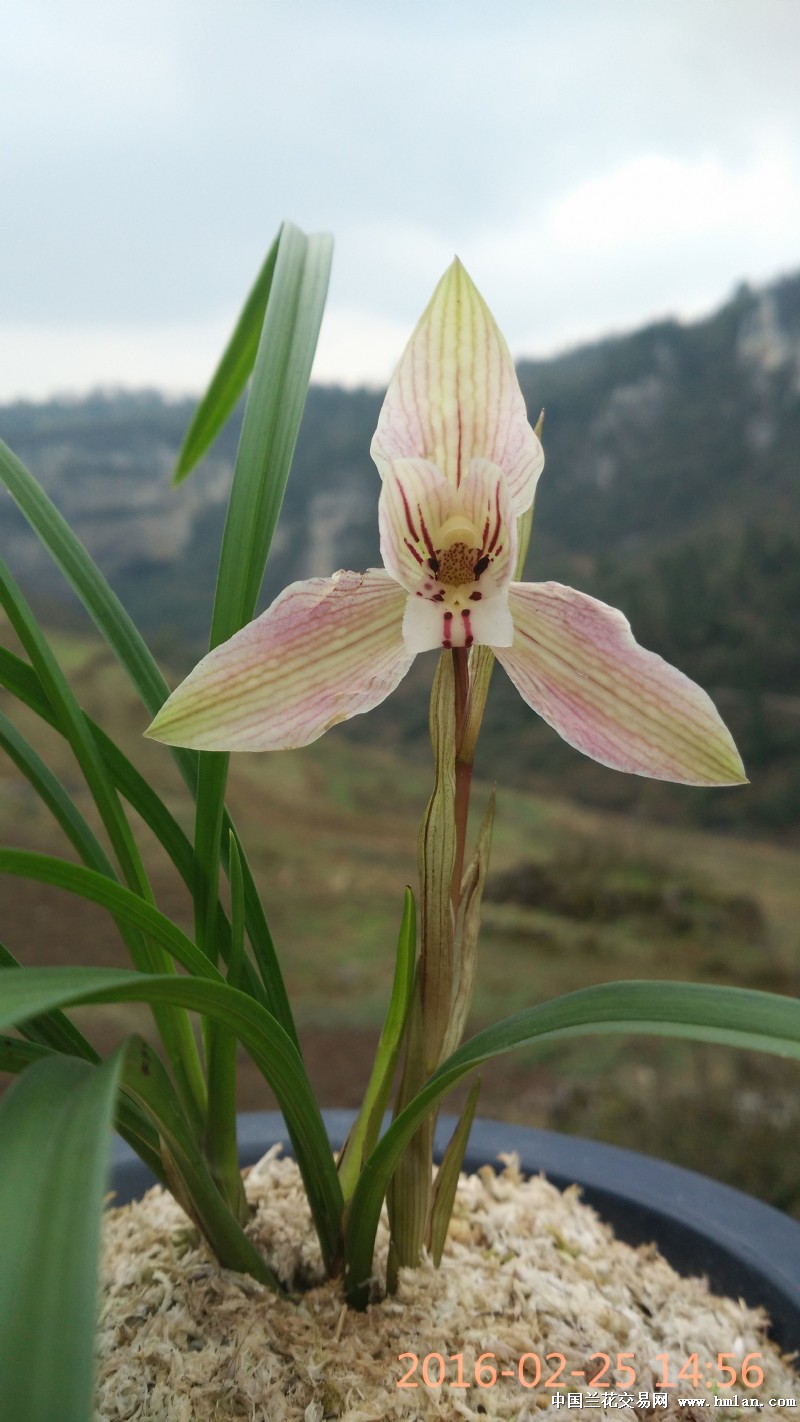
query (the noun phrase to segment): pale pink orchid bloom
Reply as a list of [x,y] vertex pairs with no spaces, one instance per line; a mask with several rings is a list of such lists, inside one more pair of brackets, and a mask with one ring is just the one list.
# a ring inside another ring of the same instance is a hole
[[704,785],[740,783],[746,779],[735,744],[706,693],[662,658],[638,646],[622,613],[571,588],[552,582],[533,584],[513,581],[517,552],[517,520],[531,506],[545,457],[529,422],[510,352],[487,307],[461,264],[455,260],[440,282],[397,367],[383,405],[370,450],[383,482],[379,501],[380,544],[384,568],[292,583],[264,613],[205,657],[165,703],[146,734],[169,744],[219,751],[273,750],[305,746],[336,724],[380,704],[404,677],[416,655],[429,649],[490,646],[525,701],[571,745],[606,766],[655,778]]

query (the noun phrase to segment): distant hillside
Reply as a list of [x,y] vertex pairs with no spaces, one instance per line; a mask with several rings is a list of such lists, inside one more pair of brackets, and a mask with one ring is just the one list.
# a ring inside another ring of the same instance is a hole
[[[545,361],[524,362],[518,372],[532,417],[544,406],[547,465],[539,489],[528,576],[567,581],[624,609],[640,641],[674,661],[711,691],[739,740],[753,784],[742,791],[706,792],[661,787],[596,768],[563,746],[524,706],[498,673],[483,737],[483,772],[566,791],[579,799],[653,816],[783,833],[800,828],[800,664],[796,634],[800,601],[800,281],[799,275],[757,292],[743,286],[715,316],[690,326],[664,322]],[[171,465],[192,410],[189,403],[166,403],[155,393],[39,405],[19,403],[0,410],[0,433],[43,483],[85,541],[131,610],[178,673],[203,649],[207,632],[221,520],[238,433],[233,422],[200,472],[176,491],[169,484]],[[268,572],[265,599],[295,578],[378,564],[377,476],[367,451],[382,397],[373,392],[312,388]],[[61,621],[72,615],[60,583],[14,508],[4,498],[0,548],[44,613]],[[424,753],[425,695],[432,658],[423,658],[386,707],[343,731],[408,745],[408,753]]]

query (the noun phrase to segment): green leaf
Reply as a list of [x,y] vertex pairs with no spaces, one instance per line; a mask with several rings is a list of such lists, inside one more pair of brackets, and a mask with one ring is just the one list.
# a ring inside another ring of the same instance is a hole
[[[84,716],[48,642],[5,564],[0,559],[0,600],[33,665],[62,732],[73,752],[91,793],[119,863],[122,875],[130,888],[152,902],[153,895],[134,837]],[[205,1084],[195,1040],[186,1014],[169,1009],[159,1009],[156,1015],[158,1026],[186,1107],[201,1118],[205,1108]],[[122,936],[136,966],[145,971],[169,971],[173,964],[138,931],[125,931]]]
[[[120,1095],[117,1100],[115,1122],[116,1129],[161,1183],[166,1184],[157,1133],[136,1104]],[[63,1054],[29,1034],[30,1021],[19,1026],[25,1037],[16,1037],[0,1034],[0,1070],[16,1075],[22,1073],[31,1063]],[[36,1021],[49,1020],[62,1016],[59,1012],[51,1012]],[[100,1058],[93,1054],[83,1059],[99,1063]],[[65,1055],[76,1055],[67,1051]]]
[[[207,1019],[204,1025],[209,1102],[205,1136],[205,1156],[220,1193],[241,1224],[248,1222],[249,1214],[239,1166],[236,1115],[237,1089],[237,1041],[234,1033],[213,1019]],[[231,899],[231,942],[228,981],[232,987],[240,988],[244,958],[244,895],[240,855],[235,836],[231,832],[229,844]]]
[[[144,641],[122,604],[58,510],[22,462],[0,441],[0,478],[42,543],[65,576],[130,679],[152,718],[169,695],[169,688]],[[246,860],[243,867],[248,934],[272,1011],[296,1043],[297,1033],[266,919]],[[19,696],[31,691],[32,674],[13,654],[0,647],[0,669]],[[194,799],[197,795],[197,753],[181,748],[170,750]],[[226,814],[222,827],[222,852],[225,857],[230,823]]]
[[350,1198],[364,1159],[372,1150],[379,1134],[401,1048],[414,980],[416,953],[416,915],[413,891],[406,888],[403,916],[398,940],[391,997],[369,1081],[358,1116],[352,1127],[339,1159],[339,1175],[345,1202]]
[[195,468],[212,444],[233,410],[246,385],[254,365],[275,266],[279,238],[272,245],[239,317],[237,324],[204,396],[197,407],[179,453],[172,482],[177,485]]
[[[15,1073],[22,1071],[30,1062],[55,1053],[78,1057],[92,1064],[98,1064],[101,1059],[90,1043],[63,1012],[55,1010],[36,1018],[31,1018],[20,1024],[19,1030],[24,1040],[13,1038],[0,1038],[0,1069]],[[128,1142],[140,1155],[157,1178],[164,1179],[157,1136],[139,1111],[132,1105],[122,1101],[118,1106],[117,1128]],[[20,968],[20,964],[10,951],[0,942],[0,969]]]
[[[53,1012],[39,1019],[31,1019],[20,1029],[31,1044],[39,1044],[51,1050],[77,1056],[95,1064],[100,1061],[100,1057],[84,1036],[62,1012]],[[21,966],[15,956],[0,942],[0,969],[18,968]]]
[[[190,841],[157,794],[118,747],[90,716],[84,713],[85,720],[115,787],[155,833],[185,880],[190,883],[193,852]],[[44,721],[63,735],[64,731],[34,669],[7,649],[0,647],[0,684]]]
[[580,990],[518,1013],[477,1034],[444,1062],[398,1116],[364,1165],[348,1211],[345,1241],[347,1295],[355,1307],[365,1306],[378,1220],[388,1185],[409,1141],[446,1094],[477,1066],[518,1046],[587,1034],[623,1032],[682,1037],[728,1044],[800,1058],[800,1000],[744,989],[668,982],[634,981],[605,984]]
[[30,1064],[58,1054],[53,1049],[33,1038],[12,1037],[4,1034],[0,1036],[0,1070],[16,1075],[22,1073]]
[[100,814],[127,882],[144,896],[153,898],[137,847],[84,716],[56,659],[30,608],[4,562],[0,559],[0,600],[34,667],[61,730],[73,752]]
[[456,1194],[459,1177],[477,1105],[481,1084],[478,1079],[472,1087],[463,1111],[460,1116],[455,1130],[444,1152],[435,1181],[431,1210],[429,1247],[435,1267],[440,1265]]
[[325,235],[307,236],[287,222],[280,232],[268,300],[243,423],[223,537],[210,646],[226,640],[252,617],[285,489],[301,419],[328,286],[332,248],[331,239]]
[[[169,688],[136,627],[113,591],[65,520],[28,470],[4,443],[0,442],[0,477],[19,508],[76,593],[130,678],[151,716],[155,715],[169,693]],[[188,784],[193,785],[196,770],[196,758],[193,752],[176,750],[175,757]]]
[[[169,694],[169,688],[132,620],[65,520],[23,464],[0,441],[0,476],[19,508],[76,593],[135,687],[152,718]],[[243,865],[248,933],[272,1011],[296,1042],[297,1033],[263,909],[246,860]],[[179,841],[189,844],[154,793],[101,730],[86,719],[119,788],[160,837],[180,869],[180,864],[172,849]],[[34,670],[5,648],[0,648],[0,682],[51,724],[65,734]],[[171,752],[194,799],[197,794],[197,752],[174,747]],[[225,857],[231,820],[225,815],[222,830],[222,852]],[[183,876],[191,883],[192,869]]]
[[327,1268],[334,1273],[340,1259],[343,1201],[339,1181],[321,1114],[296,1047],[268,1011],[243,993],[216,979],[179,976],[149,976],[124,970],[80,968],[24,968],[8,974],[0,1002],[0,1030],[69,1004],[132,1001],[167,1003],[217,1019],[237,1035],[275,1093],[289,1131]]
[[[87,715],[86,721],[115,786],[158,838],[190,891],[194,882],[194,852],[190,841],[158,795],[104,731]],[[245,898],[245,920],[261,978],[260,984],[249,961],[245,960],[243,987],[267,1006],[296,1041],[296,1032],[262,906],[248,866],[242,855],[242,870]],[[0,648],[0,684],[21,700],[49,725],[61,730],[34,670],[7,649]],[[222,954],[226,961],[230,951],[230,927],[224,912],[219,908],[216,931]],[[230,835],[231,822],[226,813],[224,831]]]
[[[283,499],[302,415],[327,292],[332,246],[329,236],[307,236],[291,224],[283,224],[278,239],[251,386],[247,400],[223,534],[210,635],[211,649],[229,638],[253,616],[271,542]],[[198,944],[214,958],[213,928],[217,910],[218,876],[228,755],[205,753],[199,757],[195,838],[196,871],[195,928]]]
[[84,862],[116,879],[116,873],[103,847],[57,777],[51,772],[35,750],[10,721],[0,711],[0,746],[30,783],[43,803],[50,811]]
[[241,850],[232,830],[229,836],[229,872],[231,891],[231,949],[228,970],[228,981],[232,987],[241,988],[245,957],[244,940],[245,923],[244,918],[244,889]]
[[27,1070],[10,1089],[0,1108],[0,1352],[0,1394],[5,1417],[35,1422],[89,1422],[93,1414],[94,1345],[100,1219],[105,1188],[112,1119],[121,1063],[118,1056],[98,1068],[71,1058],[48,1057]]
[[7,873],[48,884],[94,902],[110,910],[116,917],[143,931],[159,946],[172,969],[172,957],[195,975],[221,980],[218,972],[187,935],[153,905],[119,883],[96,871],[59,858],[22,850],[0,848],[0,873]]
[[[157,1128],[167,1176],[173,1193],[199,1227],[224,1267],[248,1273],[278,1293],[286,1293],[275,1274],[243,1231],[240,1224],[223,1201],[204,1157],[186,1121],[171,1082],[160,1059],[140,1036],[133,1036],[128,1042],[120,1087],[152,1121]],[[241,1188],[241,1174],[236,1170]]]

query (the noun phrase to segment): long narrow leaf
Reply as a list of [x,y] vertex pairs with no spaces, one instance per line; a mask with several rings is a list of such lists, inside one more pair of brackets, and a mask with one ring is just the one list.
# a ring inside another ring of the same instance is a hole
[[32,1039],[29,1040],[21,1037],[13,1037],[3,1034],[0,1038],[0,1070],[15,1075],[20,1074],[33,1063],[58,1054],[44,1043]]
[[[86,720],[115,785],[160,840],[188,887],[192,889],[194,881],[194,851],[188,838],[154,791],[104,731],[87,716]],[[245,902],[245,923],[263,987],[260,991],[249,960],[245,966],[246,986],[273,1014],[298,1046],[298,1037],[287,994],[261,901],[246,858],[240,849]],[[8,649],[0,648],[0,683],[50,725],[61,729],[34,670]],[[230,928],[219,909],[216,930],[223,956],[227,955]],[[222,844],[223,863],[227,868],[227,845],[233,826],[227,811],[223,819]],[[196,763],[194,759],[189,784],[196,795]]]
[[[32,1043],[40,1044],[49,1049],[78,1057],[95,1064],[100,1061],[100,1057],[84,1036],[63,1013],[57,1011],[47,1014],[42,1018],[28,1020],[21,1029],[26,1038]],[[15,969],[22,966],[4,944],[0,943],[0,970]]]
[[96,903],[108,909],[117,917],[145,933],[156,942],[164,953],[198,976],[222,981],[217,971],[188,936],[154,906],[117,882],[98,872],[56,857],[30,851],[0,848],[0,873],[6,873],[45,883]]
[[[88,715],[86,721],[114,785],[160,841],[190,891],[194,881],[194,853],[190,840],[158,795],[118,747]],[[255,885],[247,865],[243,861],[242,870],[245,886],[245,918],[254,952],[258,958],[260,982],[248,958],[244,961],[242,987],[268,1007],[296,1040],[296,1034],[283,983],[274,960],[274,950]],[[7,649],[0,648],[0,683],[48,724],[60,730],[56,718],[33,669]],[[215,930],[223,958],[227,961],[230,949],[230,926],[220,906]],[[226,815],[226,829],[231,833],[230,820]]]
[[121,1062],[118,1057],[97,1068],[73,1059],[49,1057],[29,1069],[13,1086],[0,1109],[0,1394],[4,1417],[34,1422],[90,1422],[92,1407],[99,1229],[110,1144],[110,1132]]
[[29,743],[0,711],[0,749],[3,749],[32,786],[41,800],[49,810],[83,860],[112,877],[116,877],[112,864],[99,841],[59,780],[49,769]]
[[[204,1025],[209,1102],[205,1139],[206,1159],[217,1187],[231,1210],[242,1223],[247,1223],[248,1208],[239,1167],[236,1111],[237,1089],[237,1042],[235,1034],[212,1018],[205,1021]],[[240,988],[244,956],[244,922],[241,860],[235,838],[231,834],[229,847],[231,896],[231,948],[228,977],[231,986]]]
[[283,499],[307,392],[328,286],[332,248],[331,238],[324,235],[307,236],[288,222],[281,229],[270,288],[239,445],[223,539],[210,645],[214,646],[231,635],[252,617],[263,576],[266,560]]
[[275,1093],[288,1126],[327,1267],[333,1272],[340,1258],[340,1234],[343,1202],[339,1181],[321,1114],[299,1055],[290,1038],[267,1011],[247,995],[218,980],[181,976],[152,976],[116,969],[66,968],[22,969],[9,974],[0,1002],[0,1031],[46,1012],[76,1004],[127,1001],[170,1004],[213,1017],[235,1032]]
[[0,600],[33,665],[61,729],[77,760],[110,838],[126,881],[146,898],[152,895],[137,847],[82,711],[38,623],[6,565],[0,559]]
[[[212,621],[211,647],[225,640],[252,616],[286,485],[301,418],[327,290],[331,251],[329,238],[308,237],[287,223],[281,230],[269,276],[269,290],[235,466],[222,543]],[[218,913],[218,883],[228,759],[225,755],[204,754],[199,757],[195,829],[195,930],[198,944],[216,961],[213,927]],[[219,1114],[209,1121],[208,1149],[232,1188],[229,1131]],[[219,1033],[212,1027],[210,1044],[216,1070]],[[282,990],[282,975],[272,971],[273,992]],[[287,1000],[281,1006],[295,1035]],[[220,1163],[229,1157],[229,1169]],[[215,1139],[221,1129],[225,1140]]]
[[274,271],[279,238],[272,245],[239,317],[237,324],[204,396],[197,407],[183,442],[176,465],[173,481],[177,485],[193,470],[210,447],[232,412],[251,374],[255,360]]
[[[135,687],[151,717],[155,715],[168,695],[170,689],[133,621],[69,525],[20,460],[0,440],[0,478],[48,552],[63,573]],[[245,902],[248,933],[272,1010],[296,1043],[297,1034],[269,930],[248,866],[244,860]],[[183,748],[170,748],[184,781],[195,798],[197,793],[197,753]],[[226,851],[230,823],[226,815],[222,829],[223,856]],[[20,660],[0,648],[4,669]]]
[[[274,530],[283,500],[302,415],[327,292],[332,245],[328,236],[307,236],[287,222],[279,235],[262,327],[237,455],[222,541],[209,646],[215,647],[241,628],[253,615]],[[199,761],[195,838],[196,869],[195,900],[195,930],[198,943],[214,958],[213,931],[217,910],[218,877],[228,756],[204,752]]]
[[[80,707],[42,630],[5,564],[0,559],[0,600],[35,669],[65,737],[73,752],[97,807],[117,858],[122,876],[131,889],[152,902],[153,895],[139,851],[124,812]],[[186,1013],[160,1008],[156,1013],[158,1027],[185,1105],[199,1123],[205,1108],[205,1085],[197,1046]],[[162,972],[173,970],[171,960],[138,931],[124,933],[125,942],[136,966],[145,971]]]
[[278,1279],[222,1200],[203,1155],[186,1121],[165,1068],[159,1058],[142,1038],[135,1036],[128,1041],[120,1088],[151,1118],[157,1128],[168,1178],[176,1197],[199,1226],[224,1267],[248,1273],[278,1293],[286,1293]]
[[345,1201],[351,1196],[364,1159],[369,1155],[377,1139],[389,1096],[402,1043],[413,986],[416,956],[416,911],[413,893],[408,887],[405,894],[403,914],[398,940],[392,991],[371,1074],[359,1113],[353,1125],[339,1159],[339,1174]]
[[434,1186],[429,1229],[429,1246],[432,1259],[436,1267],[440,1266],[454,1204],[459,1177],[477,1105],[480,1088],[480,1078],[472,1086],[465,1106],[459,1118],[458,1123],[441,1159]]
[[[148,1167],[157,1180],[166,1185],[166,1180],[160,1152],[158,1135],[135,1102],[119,1095],[116,1104],[115,1128]],[[20,1074],[34,1062],[63,1055],[58,1051],[38,1041],[0,1034],[0,1070],[16,1075]],[[20,1031],[25,1033],[30,1023],[20,1024]],[[57,1011],[46,1015],[49,1019],[58,1016]]]
[[447,1059],[397,1117],[365,1164],[349,1207],[345,1241],[347,1295],[356,1307],[365,1305],[380,1208],[393,1174],[409,1140],[450,1089],[481,1064],[520,1045],[584,1034],[624,1032],[681,1037],[734,1045],[800,1058],[800,1000],[744,989],[691,984],[635,981],[605,984],[572,993],[516,1014],[477,1034]]
[[[133,683],[149,713],[154,716],[169,693],[169,688],[134,623],[78,538],[31,474],[7,446],[0,441],[0,478],[46,549],[64,574]],[[175,757],[188,783],[192,785],[196,772],[196,754],[190,751],[176,750]]]

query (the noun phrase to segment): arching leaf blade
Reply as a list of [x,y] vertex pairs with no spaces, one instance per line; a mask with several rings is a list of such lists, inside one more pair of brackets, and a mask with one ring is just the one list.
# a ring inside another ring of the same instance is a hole
[[297,1048],[272,1015],[252,998],[215,977],[154,976],[117,969],[70,968],[20,969],[7,975],[0,1004],[0,1031],[57,1008],[84,1003],[131,1001],[167,1003],[217,1019],[235,1033],[275,1093],[284,1116],[304,1183],[326,1265],[333,1272],[339,1258],[343,1198],[323,1120]]
[[[86,719],[116,787],[159,839],[189,889],[194,883],[194,852],[190,841],[157,794],[105,732],[88,715]],[[266,1005],[297,1045],[297,1032],[268,924],[248,862],[240,846],[245,906],[245,921],[262,988],[249,961],[245,963],[246,984],[249,991]],[[0,683],[50,725],[61,729],[33,668],[6,648],[0,648]],[[225,958],[230,936],[230,926],[219,908],[216,928]],[[227,867],[228,840],[233,827],[227,810],[223,818],[221,853],[223,862]],[[196,793],[196,772],[189,787]]]
[[800,1058],[800,1000],[747,989],[680,983],[633,981],[588,987],[521,1012],[479,1033],[463,1045],[441,1065],[393,1122],[364,1166],[351,1202],[345,1236],[347,1292],[355,1306],[364,1306],[380,1210],[392,1175],[411,1137],[448,1092],[479,1065],[518,1046],[576,1036],[611,1032],[671,1036],[721,1043]]
[[29,1068],[12,1087],[0,1108],[0,1349],[0,1394],[7,1417],[24,1418],[29,1422],[87,1422],[92,1415],[99,1231],[110,1147],[111,1129],[121,1064],[119,1054],[98,1068],[73,1058],[47,1057]]
[[276,238],[270,248],[263,265],[247,298],[227,346],[191,421],[179,453],[172,482],[177,485],[194,469],[211,446],[235,407],[251,374],[255,360],[275,265],[279,238]]

